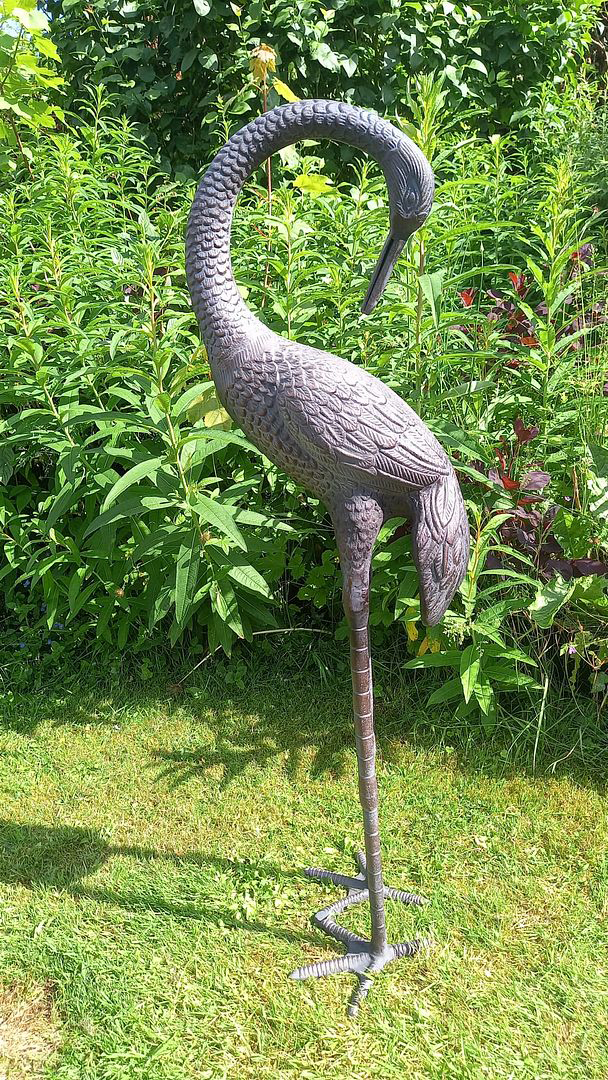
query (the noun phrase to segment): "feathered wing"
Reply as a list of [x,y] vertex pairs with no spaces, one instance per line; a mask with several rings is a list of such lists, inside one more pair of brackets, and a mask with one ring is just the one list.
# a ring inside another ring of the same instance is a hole
[[395,393],[366,371],[334,356],[299,346],[282,350],[279,401],[283,419],[295,441],[308,453],[347,481],[368,486],[371,482],[373,491],[388,497],[423,488],[450,474],[451,466],[443,449],[415,412]]
[[282,384],[280,398],[290,433],[311,456],[321,458],[326,468],[333,468],[343,479],[366,487],[388,505],[408,506],[413,518],[413,551],[420,581],[421,616],[426,625],[433,626],[441,620],[467,569],[469,553],[469,526],[460,487],[453,468],[440,444],[417,415],[401,398],[366,371],[328,354],[321,354],[327,362],[319,363],[319,353],[298,347],[296,356],[288,357],[290,380]]

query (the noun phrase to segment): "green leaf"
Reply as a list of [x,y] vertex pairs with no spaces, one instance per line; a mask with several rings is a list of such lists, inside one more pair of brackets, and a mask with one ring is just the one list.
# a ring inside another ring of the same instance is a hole
[[473,460],[482,459],[485,452],[482,440],[463,430],[447,419],[426,418],[426,423],[442,442],[460,453]]
[[176,566],[175,601],[176,620],[180,626],[184,625],[189,610],[196,592],[201,555],[201,541],[198,529],[193,529],[189,542],[184,543],[180,546]]
[[96,626],[96,636],[101,637],[104,635],[116,603],[115,596],[111,595],[104,599],[99,610]]
[[155,424],[135,414],[122,413],[118,411],[106,411],[89,406],[80,408],[78,414],[66,420],[63,426],[68,429],[77,425],[94,423],[99,424],[106,422],[119,422],[133,431],[148,431],[157,432],[158,428]]
[[15,455],[10,446],[4,445],[0,445],[0,485],[7,485],[13,474],[15,461]]
[[454,700],[462,696],[462,685],[459,678],[454,678],[447,681],[435,691],[430,696],[427,703],[428,705],[439,704],[447,701]]
[[240,638],[244,638],[244,632],[238,606],[237,598],[234,590],[231,584],[225,578],[216,581],[217,590],[215,596],[215,604],[216,612],[226,625]]
[[112,485],[103,502],[101,508],[102,512],[112,505],[123,492],[144,478],[148,479],[154,483],[158,468],[162,465],[164,458],[159,456],[142,461],[135,465],[124,474]]
[[465,703],[468,703],[475,688],[477,683],[481,664],[481,655],[479,647],[475,644],[471,644],[464,649],[461,655],[460,666],[460,675]]
[[173,417],[177,419],[193,404],[200,398],[203,398],[211,389],[214,385],[211,379],[207,381],[193,385],[183,392],[174,404],[172,412]]
[[272,594],[266,581],[258,571],[236,553],[231,551],[227,552],[209,543],[204,550],[213,560],[216,566],[226,568],[227,575],[235,582],[252,592],[270,598]]
[[524,664],[537,667],[538,663],[521,650],[517,648],[503,648],[499,646],[484,646],[484,653],[489,657],[494,657],[502,659],[511,659]]
[[37,34],[48,29],[48,21],[45,15],[41,11],[35,10],[28,11],[20,7],[16,7],[12,9],[11,16],[19,21],[23,28],[32,33]]
[[246,510],[239,510],[236,516],[236,520],[241,524],[248,524],[288,533],[295,534],[299,531],[288,522],[272,516],[254,511]]
[[5,96],[0,96],[0,111],[9,111],[22,118],[29,119],[29,114],[25,111],[14,101],[9,101]]
[[484,674],[490,682],[494,682],[500,685],[508,688],[517,690],[526,689],[542,689],[542,684],[526,673],[518,671],[504,664],[498,663],[489,663],[484,668]]
[[208,429],[194,431],[181,439],[178,445],[180,449],[192,441],[205,441],[209,443],[209,454],[228,445],[236,445],[253,452],[260,457],[262,452],[243,436],[233,431],[224,431],[220,429]]
[[68,591],[68,602],[70,610],[73,613],[77,598],[81,590],[82,582],[86,572],[86,566],[82,566],[77,568],[71,579]]
[[495,706],[495,697],[493,689],[488,679],[481,672],[473,688],[474,695],[480,709],[485,716],[492,716]]
[[84,589],[80,591],[74,601],[73,607],[66,621],[66,625],[72,621],[86,605],[89,600],[96,593],[99,588],[99,582],[93,582]]
[[199,492],[190,504],[192,509],[204,522],[216,527],[222,533],[230,538],[241,550],[246,550],[247,546],[242,534],[236,525],[234,511],[226,505]]
[[423,274],[418,277],[419,286],[431,309],[433,322],[437,329],[439,326],[439,319],[442,284],[446,271],[442,269],[430,274]]
[[186,72],[190,68],[194,62],[197,56],[199,50],[196,47],[191,49],[183,56],[180,67],[182,72]]
[[43,55],[60,63],[60,57],[56,47],[52,40],[50,38],[41,35],[36,38],[36,49]]
[[340,66],[340,57],[330,49],[329,45],[325,41],[318,42],[312,41],[310,45],[310,51],[313,58],[319,62],[322,66],[331,71],[335,72],[339,70]]
[[449,651],[433,653],[427,653],[422,656],[413,658],[404,664],[404,668],[410,670],[432,667],[449,667],[460,668],[461,652],[457,650],[449,650]]
[[574,590],[574,583],[565,581],[560,575],[556,575],[538,588],[536,596],[528,609],[532,618],[541,628],[546,629],[552,625],[556,614],[570,598]]
[[437,396],[436,401],[440,402],[461,397],[469,397],[473,394],[489,390],[496,390],[496,382],[493,380],[472,380],[469,382],[461,383],[447,391]]
[[177,505],[175,501],[154,495],[131,495],[123,498],[92,521],[84,532],[83,540],[105,526],[133,516],[137,516],[152,511]]

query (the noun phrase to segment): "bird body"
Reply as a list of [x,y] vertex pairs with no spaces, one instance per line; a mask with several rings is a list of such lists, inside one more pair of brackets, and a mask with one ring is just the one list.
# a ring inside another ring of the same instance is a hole
[[393,391],[360,366],[274,334],[247,309],[234,282],[230,260],[230,227],[235,200],[246,177],[274,148],[315,133],[364,146],[378,158],[386,173],[397,230],[406,231],[403,222],[422,222],[432,203],[433,180],[429,165],[411,140],[371,112],[334,102],[313,101],[280,107],[252,122],[233,137],[213,161],[198,190],[191,213],[187,239],[187,268],[189,285],[220,400],[233,419],[266,456],[327,505],[337,532],[343,531],[344,503],[358,494],[376,503],[378,521],[401,515],[413,521],[414,556],[420,577],[422,618],[431,625],[440,620],[467,567],[469,534],[460,488],[446,453],[418,415]]
[[[331,138],[364,149],[378,160],[386,176],[390,205],[390,231],[362,307],[367,314],[374,308],[407,239],[424,221],[431,208],[434,186],[431,167],[412,141],[374,113],[339,102],[309,101],[282,106],[256,119],[234,135],[213,160],[196,192],[185,241],[188,284],[220,400],[230,415],[260,450],[296,481],[325,503],[333,519],[343,576],[343,600],[350,631],[360,795],[364,813],[366,853],[360,878],[348,879],[350,888],[369,895],[372,918],[372,942],[351,941],[343,967],[312,965],[293,974],[299,978],[341,970],[356,971],[361,981],[359,998],[367,992],[369,979],[363,974],[408,951],[412,943],[389,947],[384,922],[384,896],[411,896],[384,888],[380,861],[371,676],[368,636],[369,587],[372,550],[382,522],[399,515],[412,520],[413,555],[419,573],[421,616],[429,626],[439,622],[466,570],[470,538],[463,500],[452,465],[438,441],[410,406],[362,367],[273,333],[248,310],[234,281],[230,259],[230,232],[233,208],[244,181],[271,153],[301,138]],[[345,931],[327,918],[321,927],[348,944]]]

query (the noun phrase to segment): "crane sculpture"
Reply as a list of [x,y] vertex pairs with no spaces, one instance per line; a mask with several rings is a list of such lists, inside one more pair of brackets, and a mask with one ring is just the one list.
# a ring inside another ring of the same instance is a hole
[[[419,577],[421,618],[428,627],[439,623],[466,571],[469,548],[469,531],[462,496],[453,468],[440,444],[414,411],[398,395],[364,369],[328,353],[286,339],[270,331],[245,305],[233,277],[230,254],[232,212],[243,183],[270,154],[301,139],[333,139],[360,148],[376,158],[384,173],[390,200],[390,230],[361,308],[367,314],[374,310],[407,239],[422,225],[431,209],[434,189],[433,172],[419,148],[393,125],[367,110],[336,101],[310,100],[280,106],[252,121],[230,138],[210,164],[197,190],[187,226],[186,262],[188,286],[220,400],[230,415],[264,454],[326,505],[334,526],[343,578],[343,605],[349,629],[359,790],[364,822],[365,854],[359,853],[359,874],[349,876],[312,868],[305,872],[312,878],[347,888],[347,894],[312,918],[317,926],[348,949],[344,956],[298,968],[291,977],[297,980],[349,971],[359,977],[348,1008],[353,1015],[371,987],[372,975],[393,959],[418,952],[422,942],[387,943],[384,900],[390,898],[409,904],[422,904],[420,896],[384,886],[380,852],[371,666],[368,631],[370,574],[373,547],[383,521],[399,515],[411,519],[413,554]],[[350,906],[370,899],[371,937],[368,941],[339,925],[335,918]]]

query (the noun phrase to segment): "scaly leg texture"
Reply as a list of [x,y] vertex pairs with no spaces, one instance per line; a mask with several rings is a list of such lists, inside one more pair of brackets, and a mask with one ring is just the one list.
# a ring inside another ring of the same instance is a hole
[[[425,938],[390,944],[386,940],[381,950],[375,950],[372,943],[342,926],[335,919],[350,907],[370,899],[370,891],[367,885],[366,860],[363,851],[357,854],[360,870],[358,875],[349,876],[311,867],[304,872],[310,878],[344,887],[348,890],[347,894],[313,916],[312,923],[326,934],[346,946],[346,955],[307,965],[292,972],[290,978],[300,980],[347,972],[357,975],[358,983],[351,997],[348,1008],[349,1015],[354,1016],[372,985],[371,974],[379,971],[392,960],[407,956],[413,956],[430,944]],[[427,902],[418,895],[389,887],[383,886],[383,899],[396,900],[409,905],[421,906]]]
[[[420,905],[425,902],[417,895],[386,887],[383,883],[378,816],[378,796],[375,763],[376,750],[373,717],[373,697],[368,627],[369,615],[369,587],[372,548],[382,521],[382,511],[374,500],[358,494],[333,515],[337,535],[344,581],[343,596],[345,612],[349,624],[354,716],[360,797],[364,821],[365,852],[358,855],[360,873],[352,877],[313,868],[305,871],[310,878],[346,887],[347,895],[314,915],[313,923],[347,948],[344,956],[298,968],[290,977],[298,980],[346,972],[358,975],[358,984],[350,1000],[349,1014],[353,1016],[372,985],[371,974],[379,971],[394,958],[414,955],[427,943],[421,939],[389,945],[386,934],[384,899],[389,898],[408,904]],[[350,907],[369,900],[371,920],[371,940],[366,940],[339,925],[334,918]]]

